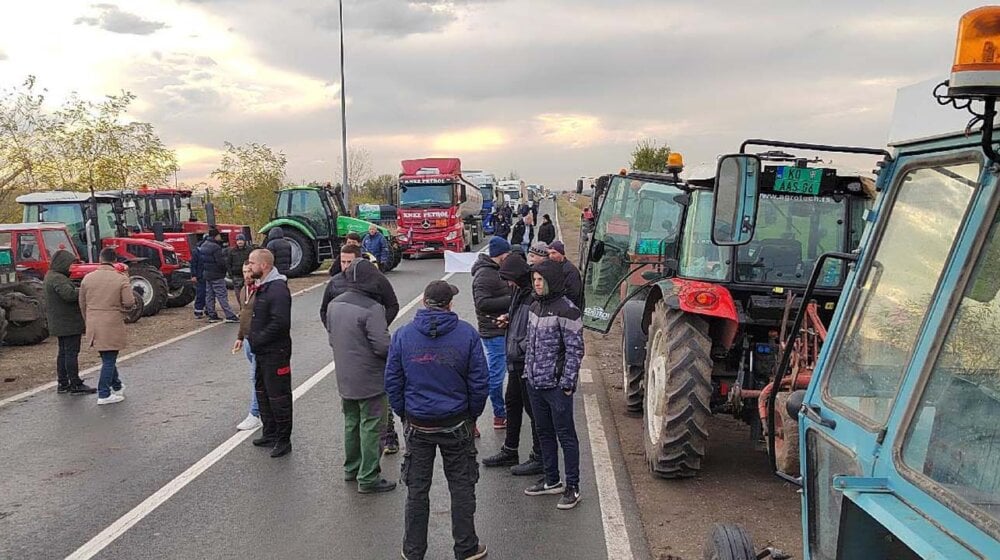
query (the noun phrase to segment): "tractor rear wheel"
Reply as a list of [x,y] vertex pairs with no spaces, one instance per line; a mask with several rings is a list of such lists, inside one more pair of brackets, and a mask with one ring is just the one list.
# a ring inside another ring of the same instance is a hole
[[169,290],[166,306],[169,308],[183,307],[194,301],[196,294],[196,290],[194,285],[190,283],[187,283],[173,290]]
[[292,251],[292,261],[287,276],[291,278],[304,276],[315,270],[314,265],[316,258],[312,241],[298,231],[290,228],[282,228],[284,232],[284,237],[291,245]]
[[43,282],[31,280],[4,286],[0,299],[4,304],[7,325],[6,332],[3,342],[9,345],[33,345],[42,342],[49,336]]
[[702,317],[668,308],[663,300],[656,304],[650,327],[650,334],[645,369],[644,394],[644,416],[645,454],[650,470],[662,478],[683,478],[697,475],[707,451],[708,432],[707,423],[711,414],[710,401],[712,392],[711,375],[713,364],[710,356],[711,342],[708,333],[708,324]]
[[129,280],[134,292],[141,294],[140,301],[142,305],[142,311],[141,316],[145,317],[156,315],[168,304],[169,290],[167,282],[162,273],[157,269],[145,264],[129,264]]
[[621,352],[622,356],[623,382],[623,390],[626,412],[630,416],[641,416],[643,408],[643,401],[644,397],[643,386],[643,378],[644,372],[642,367],[632,365],[627,362],[626,355],[626,340],[623,334]]
[[703,560],[755,560],[757,556],[752,540],[748,532],[742,526],[723,524],[715,524],[703,549]]

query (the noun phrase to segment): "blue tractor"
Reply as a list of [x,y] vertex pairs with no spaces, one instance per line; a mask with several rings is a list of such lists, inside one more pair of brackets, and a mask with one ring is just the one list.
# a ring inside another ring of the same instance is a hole
[[[799,421],[801,475],[777,474],[802,486],[803,558],[818,560],[863,559],[935,559],[964,560],[1000,558],[1000,211],[1000,157],[994,132],[1000,77],[994,57],[1000,41],[1000,6],[969,11],[960,24],[957,59],[949,81],[936,80],[900,90],[892,131],[891,151],[881,164],[876,185],[879,195],[858,251],[825,254],[816,265],[785,347],[799,337],[824,261],[841,261],[849,267],[846,284],[808,387],[790,394],[784,412]],[[752,240],[757,223],[761,162],[753,155],[740,153],[721,157],[716,175],[713,241],[720,245],[742,245]],[[774,549],[756,550],[746,530],[730,525],[716,525],[705,546],[705,559],[792,558]],[[773,379],[787,376],[796,351],[783,352]],[[774,397],[765,404],[774,412]]]

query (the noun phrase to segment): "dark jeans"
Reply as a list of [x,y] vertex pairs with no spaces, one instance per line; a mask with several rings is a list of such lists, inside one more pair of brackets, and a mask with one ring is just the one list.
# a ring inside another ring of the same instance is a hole
[[566,486],[579,487],[579,444],[573,417],[573,395],[566,396],[560,388],[537,390],[528,385],[528,392],[535,418],[534,419],[540,442],[546,483],[553,484],[560,480],[558,453],[560,447],[562,448],[566,472]]
[[203,279],[199,279],[195,284],[195,288],[194,313],[196,317],[200,317],[204,312],[206,301],[206,283]]
[[262,436],[278,441],[288,441],[291,435],[293,414],[290,360],[290,351],[265,354],[256,354],[255,387],[260,415],[263,425]]
[[79,376],[79,369],[78,356],[80,351],[82,335],[76,335],[62,336],[58,337],[57,372],[58,386],[65,387],[82,384],[82,380]]
[[98,398],[106,398],[110,396],[112,390],[120,390],[122,385],[116,363],[119,351],[99,351],[102,362],[98,387]]
[[460,559],[466,558],[478,549],[479,540],[475,530],[474,518],[476,509],[475,487],[479,479],[479,468],[473,434],[473,423],[469,420],[451,433],[429,433],[418,431],[408,424],[404,430],[406,446],[401,474],[402,481],[408,488],[405,510],[405,522],[403,552],[409,560],[422,560],[426,552],[430,504],[429,500],[436,450],[440,448],[444,470],[451,496],[451,516],[455,558]]
[[520,434],[523,421],[522,409],[530,419],[530,427],[532,439],[532,455],[541,460],[541,448],[530,400],[527,396],[526,382],[522,377],[522,369],[516,370],[511,369],[506,390],[505,401],[507,412],[507,427],[504,445],[507,449],[517,451],[520,444]]

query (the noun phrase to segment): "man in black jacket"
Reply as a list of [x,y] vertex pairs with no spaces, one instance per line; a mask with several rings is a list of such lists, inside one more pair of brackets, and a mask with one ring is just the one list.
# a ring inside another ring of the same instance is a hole
[[225,252],[221,245],[221,236],[218,230],[211,228],[207,237],[199,248],[202,258],[202,271],[206,284],[206,306],[205,311],[209,322],[216,322],[220,320],[216,312],[215,301],[218,300],[225,317],[226,323],[239,323],[237,316],[230,306],[228,299],[228,291],[225,280],[227,271]]
[[[386,320],[387,324],[391,324],[398,314],[400,308],[397,296],[391,283],[377,268],[374,282],[377,282],[377,292],[372,294],[373,298],[385,308]],[[321,304],[320,313],[321,320],[326,327],[326,314],[330,302],[338,296],[347,290],[347,280],[341,272],[330,278],[325,289]],[[362,251],[360,245],[345,244],[341,249],[339,262],[341,270],[345,270],[357,258],[361,258]]]
[[273,253],[265,249],[256,249],[250,255],[251,276],[255,278],[256,294],[248,338],[256,358],[255,386],[263,429],[262,436],[252,441],[255,446],[272,448],[271,457],[282,457],[291,451],[290,437],[292,429],[292,395],[290,362],[292,347],[290,334],[291,322],[291,297],[286,278],[275,269]]
[[292,252],[291,243],[284,237],[284,233],[281,227],[275,227],[268,232],[265,248],[271,252],[274,258],[274,266],[280,274],[285,275],[292,266]]
[[49,269],[44,278],[46,309],[49,333],[58,338],[57,370],[58,394],[70,393],[76,395],[97,393],[97,389],[86,385],[80,378],[78,358],[85,326],[79,303],[79,290],[69,278],[71,265],[77,260],[75,255],[65,250],[57,250],[53,256]]
[[547,244],[551,244],[555,240],[556,236],[554,225],[549,214],[544,214],[542,220],[542,224],[538,227],[537,240]]
[[250,253],[253,249],[248,242],[245,235],[241,233],[235,236],[235,245],[228,247],[225,251],[225,260],[228,274],[232,280],[234,289],[234,294],[236,294],[238,306],[242,308],[242,305],[239,294],[244,284],[242,268],[247,261]]
[[510,244],[502,238],[494,236],[489,241],[488,254],[480,254],[471,270],[473,278],[472,289],[479,330],[489,369],[490,399],[492,403],[494,416],[494,429],[505,429],[507,423],[503,391],[504,379],[506,375],[505,327],[497,324],[497,319],[507,311],[510,305],[511,297],[510,289],[499,273],[501,264],[510,253]]
[[562,241],[555,241],[549,246],[548,253],[549,259],[561,265],[564,276],[564,294],[581,312],[584,308],[584,303],[583,284],[580,272],[577,268],[565,255],[565,247]]

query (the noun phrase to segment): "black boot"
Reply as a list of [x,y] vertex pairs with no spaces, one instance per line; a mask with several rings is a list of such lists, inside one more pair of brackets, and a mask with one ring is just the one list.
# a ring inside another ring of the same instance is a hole
[[519,459],[517,451],[508,449],[503,445],[497,454],[484,458],[482,461],[483,466],[488,467],[492,467],[513,466],[518,464]]
[[541,475],[544,471],[543,465],[539,457],[532,454],[527,461],[512,467],[510,470],[513,475],[518,476]]
[[264,436],[252,440],[252,445],[259,447],[274,447],[276,440],[272,437],[268,436]]
[[69,392],[74,395],[87,394],[93,394],[97,392],[97,388],[90,387],[81,381],[78,383],[72,384],[69,388]]
[[271,458],[277,458],[286,455],[292,451],[292,446],[289,440],[280,440],[275,443],[273,450],[270,455]]

